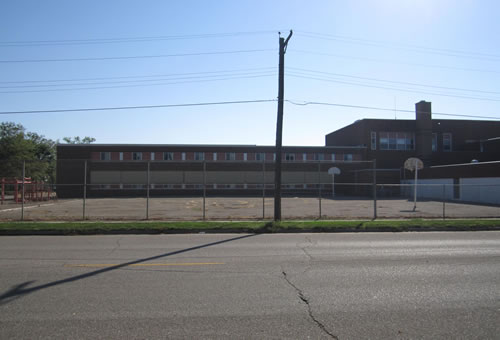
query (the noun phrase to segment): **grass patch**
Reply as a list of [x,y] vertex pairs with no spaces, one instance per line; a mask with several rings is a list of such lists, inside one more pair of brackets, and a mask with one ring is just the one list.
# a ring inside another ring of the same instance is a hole
[[383,231],[398,232],[402,231],[451,230],[500,230],[500,220],[480,219],[458,220],[427,220],[415,219],[413,220],[389,220],[361,221],[351,220],[329,221],[284,221],[279,223],[262,221],[220,222],[213,221],[159,222],[0,222],[0,235],[41,234],[107,234],[134,233],[138,234],[171,233],[196,233],[200,232],[217,233],[265,233],[308,232],[342,232]]

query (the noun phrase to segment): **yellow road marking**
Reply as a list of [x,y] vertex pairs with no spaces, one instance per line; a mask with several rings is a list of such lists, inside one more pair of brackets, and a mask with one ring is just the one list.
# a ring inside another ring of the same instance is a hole
[[191,266],[214,265],[221,265],[226,263],[210,262],[201,262],[199,263],[145,263],[141,264],[141,263],[125,265],[127,264],[66,264],[65,267],[94,267],[92,268],[99,267],[97,268],[106,267],[110,267],[123,265],[124,266]]

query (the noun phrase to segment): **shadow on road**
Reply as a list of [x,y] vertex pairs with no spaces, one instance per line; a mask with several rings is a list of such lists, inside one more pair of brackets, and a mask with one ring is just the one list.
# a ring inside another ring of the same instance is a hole
[[25,288],[36,281],[28,281],[14,286],[0,296],[0,305],[3,305],[28,294],[47,288],[84,279],[90,277],[105,273],[131,265],[150,261],[199,249],[213,246],[254,236],[257,234],[251,234],[249,235],[245,235],[201,245],[162,254],[146,258],[136,260],[97,270],[87,273],[55,281],[40,285],[27,288]]

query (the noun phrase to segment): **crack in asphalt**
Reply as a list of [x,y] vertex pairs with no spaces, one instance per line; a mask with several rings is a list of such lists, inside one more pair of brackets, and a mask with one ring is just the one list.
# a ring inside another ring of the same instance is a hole
[[295,284],[292,283],[288,277],[286,272],[282,269],[282,274],[284,279],[291,287],[295,289],[298,294],[298,296],[306,305],[308,309],[308,314],[311,319],[322,331],[333,339],[337,339],[338,340],[338,337],[330,332],[323,323],[316,318],[313,313],[312,310],[309,300],[304,294],[302,290],[298,288]]
[[107,257],[111,255],[118,249],[121,247],[120,240],[123,238],[121,237],[116,240],[116,246],[106,255]]

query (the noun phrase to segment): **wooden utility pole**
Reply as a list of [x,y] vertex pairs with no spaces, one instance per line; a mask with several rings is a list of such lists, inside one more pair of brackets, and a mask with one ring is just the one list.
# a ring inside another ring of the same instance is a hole
[[275,152],[276,156],[275,167],[275,184],[274,215],[274,220],[277,221],[281,220],[281,174],[282,152],[282,141],[283,119],[284,95],[284,58],[288,42],[294,32],[291,29],[287,38],[279,37],[279,78],[278,101],[277,126],[276,135],[276,143]]

